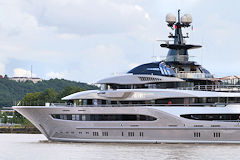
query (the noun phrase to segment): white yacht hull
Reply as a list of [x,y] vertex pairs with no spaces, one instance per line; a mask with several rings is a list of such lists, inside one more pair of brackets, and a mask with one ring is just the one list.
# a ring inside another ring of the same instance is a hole
[[[83,142],[116,142],[139,143],[240,143],[240,126],[239,122],[225,122],[201,121],[185,119],[168,112],[175,112],[176,108],[174,107],[168,107],[168,111],[163,111],[165,107],[69,107],[61,106],[63,107],[16,106],[12,107],[32,122],[49,140],[54,141]],[[55,119],[50,115],[55,114],[90,114],[95,114],[141,114],[153,116],[158,119],[154,121],[79,121]],[[187,107],[178,107],[178,110],[186,110]],[[213,107],[208,107],[204,110],[212,110]],[[233,108],[229,106],[229,109],[232,113]],[[222,108],[226,113],[226,106]],[[240,108],[235,106],[236,111]],[[191,108],[191,112],[196,112]],[[189,107],[193,108],[197,109],[197,107]],[[219,108],[217,109],[221,112]]]

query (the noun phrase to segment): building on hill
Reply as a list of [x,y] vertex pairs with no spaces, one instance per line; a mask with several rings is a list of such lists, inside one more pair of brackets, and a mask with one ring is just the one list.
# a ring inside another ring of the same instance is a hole
[[218,78],[218,80],[219,80],[223,83],[225,84],[234,85],[238,84],[240,81],[240,77],[235,75],[231,75],[233,76],[229,76]]
[[33,81],[31,82],[35,83],[42,82],[43,80],[43,79],[35,77],[12,77],[8,79],[16,81],[19,82]]

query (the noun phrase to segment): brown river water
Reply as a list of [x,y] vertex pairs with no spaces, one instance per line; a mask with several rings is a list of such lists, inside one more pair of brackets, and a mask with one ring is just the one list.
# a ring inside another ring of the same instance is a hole
[[108,143],[77,143],[49,142],[43,135],[39,134],[0,134],[0,160],[119,160],[146,160],[171,159],[176,160],[180,160],[201,159],[205,160],[209,159],[216,160],[225,160],[240,159],[240,144],[171,144],[150,144]]

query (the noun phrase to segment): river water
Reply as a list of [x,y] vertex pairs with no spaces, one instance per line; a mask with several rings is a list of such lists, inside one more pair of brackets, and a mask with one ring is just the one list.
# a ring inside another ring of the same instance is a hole
[[71,143],[49,142],[43,135],[39,134],[0,134],[0,160],[118,160],[146,160],[170,159],[177,160],[202,159],[204,160],[209,159],[217,160],[236,159],[240,159],[240,145],[234,144],[229,145],[223,144],[209,144],[211,145],[203,144],[131,144],[109,143]]

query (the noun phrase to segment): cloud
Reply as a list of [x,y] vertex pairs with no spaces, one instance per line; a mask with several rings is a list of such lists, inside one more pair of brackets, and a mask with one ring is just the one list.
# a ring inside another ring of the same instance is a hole
[[[69,68],[63,72],[58,72],[61,74],[57,74],[55,75],[60,75],[65,78],[84,82],[89,82],[93,83],[102,78],[112,75],[116,72],[126,71],[124,69],[128,68],[126,58],[122,50],[122,49],[117,46],[113,45],[109,45],[99,44],[92,48],[84,49],[86,50],[81,50],[77,56],[69,61],[68,61],[66,57],[66,61],[64,65],[65,69]],[[45,77],[49,77],[54,76],[54,74],[49,74]],[[73,66],[70,68],[66,67],[67,66]]]
[[131,69],[132,69],[140,65],[139,63],[131,63],[128,65],[130,70]]
[[37,19],[32,15],[25,12],[21,9],[21,4],[25,2],[24,0],[23,1],[15,0],[10,1],[12,2],[5,3],[1,3],[0,7],[2,16],[3,15],[6,15],[0,17],[0,28],[1,38],[4,34],[4,36],[11,37],[19,36],[19,35],[28,33],[28,35],[32,35],[30,34],[37,31],[40,32],[44,29],[38,24],[38,23]]
[[[15,68],[14,71],[14,77],[31,77],[31,71],[20,68]],[[36,77],[36,74],[32,73],[32,77]]]
[[73,40],[78,38],[80,37],[76,34],[67,33],[63,33],[58,35],[61,39],[69,40]]
[[[152,61],[153,47],[155,56],[167,55],[167,49],[160,48],[158,42],[153,42],[157,39],[167,39],[169,31],[173,32],[166,26],[165,19],[165,15],[170,12],[177,13],[178,8],[182,9],[181,14],[190,13],[193,15],[194,32],[190,32],[190,39],[187,43],[199,44],[203,44],[205,67],[215,73],[220,71],[224,73],[225,69],[220,67],[229,67],[229,70],[239,73],[237,66],[239,57],[238,52],[238,34],[235,30],[239,28],[239,24],[236,20],[239,16],[234,12],[238,9],[236,4],[224,2],[195,0],[177,0],[171,1],[165,0],[159,1],[155,0],[150,2],[146,0],[97,0],[93,1],[85,0],[15,0],[8,1],[0,0],[0,74],[7,74],[11,76],[12,70],[26,68],[34,63],[34,71],[38,76],[43,77],[54,78],[54,77],[71,79],[88,82],[93,82],[117,72],[126,72],[138,64],[146,63]],[[202,50],[189,50],[190,56],[201,54]],[[22,75],[26,74],[26,70],[19,72],[12,74]],[[155,48],[152,43],[156,44]]]
[[62,79],[60,78],[65,78],[66,73],[62,72],[48,72],[45,77],[47,78],[45,79],[57,78]]
[[0,64],[0,75],[4,75],[5,73],[5,64],[1,63]]
[[6,72],[6,64],[8,63],[7,54],[6,56],[2,50],[1,52],[1,46],[0,49],[0,75],[5,75],[6,74],[5,70]]
[[18,46],[11,45],[3,43],[0,43],[0,51],[5,52],[18,52],[22,50],[22,47]]
[[120,33],[125,32],[129,32],[134,31],[137,26],[142,26],[146,25],[150,18],[149,14],[140,6],[135,4],[130,4],[119,1],[105,0],[98,0],[93,3],[87,0],[76,1],[62,0],[53,0],[45,1],[34,0],[30,1],[25,1],[27,2],[23,7],[29,14],[34,15],[37,20],[41,25],[45,26],[49,26],[56,27],[60,33],[76,33],[81,35],[104,34]]

